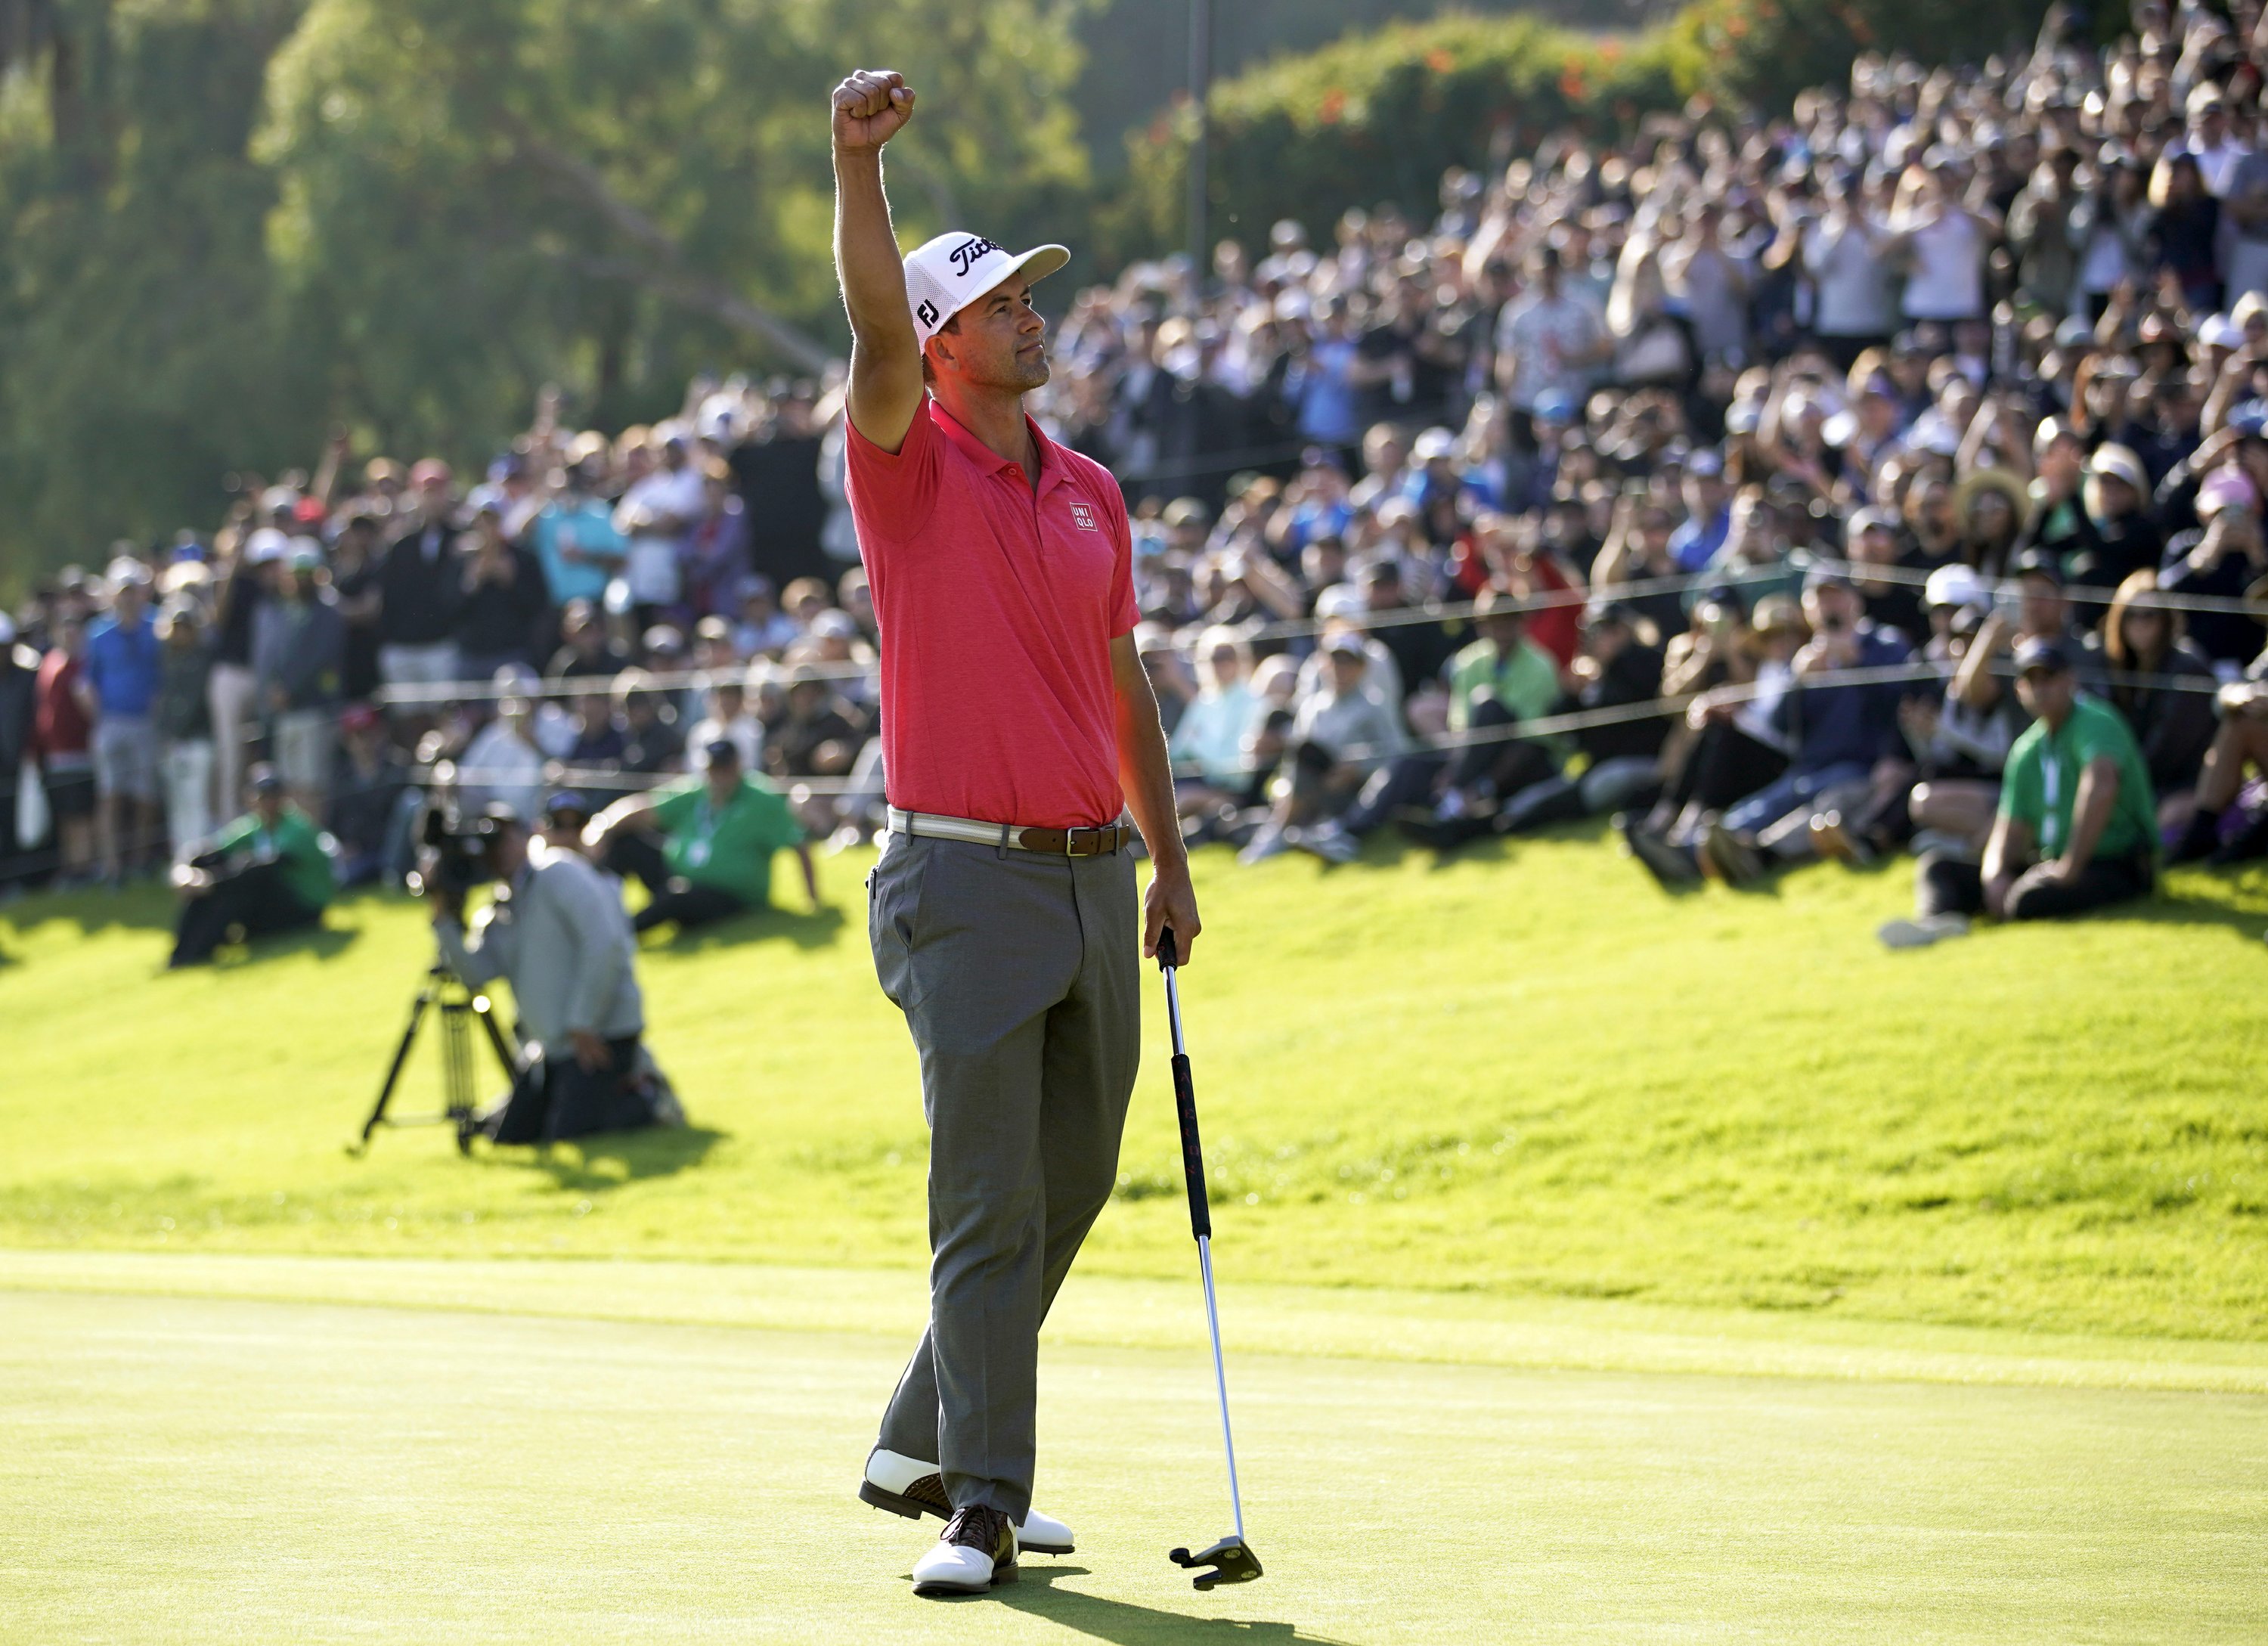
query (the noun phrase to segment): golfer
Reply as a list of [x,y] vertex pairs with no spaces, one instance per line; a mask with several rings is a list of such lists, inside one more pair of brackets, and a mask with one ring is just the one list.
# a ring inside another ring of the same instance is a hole
[[[980,1591],[1015,1576],[1018,1548],[1069,1553],[1070,1528],[1032,1510],[1037,1331],[1111,1186],[1139,1053],[1139,963],[1170,925],[1183,963],[1199,927],[1158,709],[1135,646],[1130,533],[1121,492],[1107,469],[1042,434],[1020,402],[1050,374],[1031,284],[1068,261],[1058,245],[1013,255],[977,234],[948,233],[901,258],[881,180],[881,147],[911,119],[916,95],[899,73],[854,72],[833,93],[836,266],[854,336],[849,391],[848,491],[880,626],[888,838],[870,881],[870,938],[883,992],[903,1011],[919,1052],[930,1148],[931,1322],[888,1406],[859,1495],[900,1514],[946,1517],[944,1536],[913,1568],[917,1593]],[[1153,864],[1138,944],[1130,808]]]

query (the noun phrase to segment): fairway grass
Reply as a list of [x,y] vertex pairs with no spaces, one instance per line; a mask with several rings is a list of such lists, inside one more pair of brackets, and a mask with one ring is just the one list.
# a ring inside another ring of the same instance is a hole
[[[1186,1000],[1224,1259],[1244,1284],[1366,1288],[2155,1338],[2268,1341],[2268,878],[2174,875],[2166,897],[2101,920],[1982,934],[1919,953],[1884,953],[1871,929],[1907,904],[1909,870],[1805,869],[1758,893],[1668,897],[1587,833],[1477,852],[1448,864],[1388,848],[1336,871],[1297,857],[1243,871],[1218,851],[1197,860],[1207,923]],[[382,1132],[369,1159],[346,1157],[431,951],[421,912],[397,898],[361,897],[332,912],[327,932],[193,974],[163,974],[167,903],[153,891],[33,900],[0,911],[0,1018],[11,1072],[0,1089],[0,1246],[261,1254],[621,1258],[874,1269],[922,1263],[924,1142],[910,1045],[872,978],[859,882],[866,855],[822,860],[829,914],[769,914],[643,956],[654,1044],[696,1122],[689,1132],[459,1159],[438,1131]],[[1117,1200],[1097,1226],[1082,1272],[1133,1279],[1182,1276],[1188,1242],[1155,1000]],[[436,1083],[432,1047],[422,1047],[404,1104],[430,1108]]]

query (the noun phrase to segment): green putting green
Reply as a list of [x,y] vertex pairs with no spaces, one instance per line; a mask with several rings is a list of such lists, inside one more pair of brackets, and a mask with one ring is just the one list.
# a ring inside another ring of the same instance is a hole
[[[1179,1348],[1051,1346],[1042,1362],[1041,1501],[1079,1533],[1074,1557],[1027,1559],[1023,1582],[982,1601],[920,1602],[904,1576],[929,1530],[866,1509],[850,1495],[904,1337],[497,1313],[573,1266],[349,1264],[126,1256],[80,1269],[11,1258],[0,1267],[0,1638],[29,1642],[967,1642],[2176,1641],[2248,1638],[2268,1612],[2268,1397],[2146,1390],[1928,1383],[1880,1377],[1895,1331],[1846,1336],[1837,1377],[1749,1377],[1412,1363],[1257,1352],[1302,1310],[1328,1316],[1328,1297],[1226,1307],[1250,1536],[1269,1570],[1258,1584],[1197,1595],[1163,1554],[1228,1527],[1207,1363],[1194,1332]],[[739,1306],[706,1299],[696,1270],[622,1266],[615,1295],[696,1317]],[[452,1308],[121,1295],[258,1285],[281,1296],[329,1287],[446,1295]],[[777,1313],[839,1318],[818,1288],[748,1272]],[[1065,1306],[1101,1323],[1132,1296],[1075,1277]],[[1605,1344],[1627,1305],[1597,1304],[1587,1329]],[[7,1290],[13,1284],[106,1286],[112,1292]],[[917,1282],[886,1306],[917,1317]]]

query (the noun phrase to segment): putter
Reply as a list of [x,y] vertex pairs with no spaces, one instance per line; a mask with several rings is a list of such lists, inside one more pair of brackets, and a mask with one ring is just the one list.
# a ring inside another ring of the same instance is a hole
[[1204,1568],[1193,1580],[1196,1590],[1209,1590],[1219,1584],[1249,1582],[1263,1576],[1263,1567],[1245,1539],[1227,1398],[1210,1249],[1211,1224],[1189,1061],[1185,1051],[1177,988],[1177,946],[1170,927],[1161,929],[1156,955],[1164,978],[1173,1049],[1172,1069],[1193,1236],[1197,1247],[1219,1398],[1235,1532],[1194,1554],[1187,1546],[1171,1549],[1168,1559],[1187,1568]]

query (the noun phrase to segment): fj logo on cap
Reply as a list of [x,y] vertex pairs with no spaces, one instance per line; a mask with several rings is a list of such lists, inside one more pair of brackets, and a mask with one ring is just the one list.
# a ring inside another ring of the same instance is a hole
[[1092,508],[1086,502],[1071,501],[1069,506],[1073,522],[1081,530],[1092,532],[1098,529]]
[[924,326],[934,328],[939,318],[939,312],[934,302],[924,298],[916,311],[918,318]]

